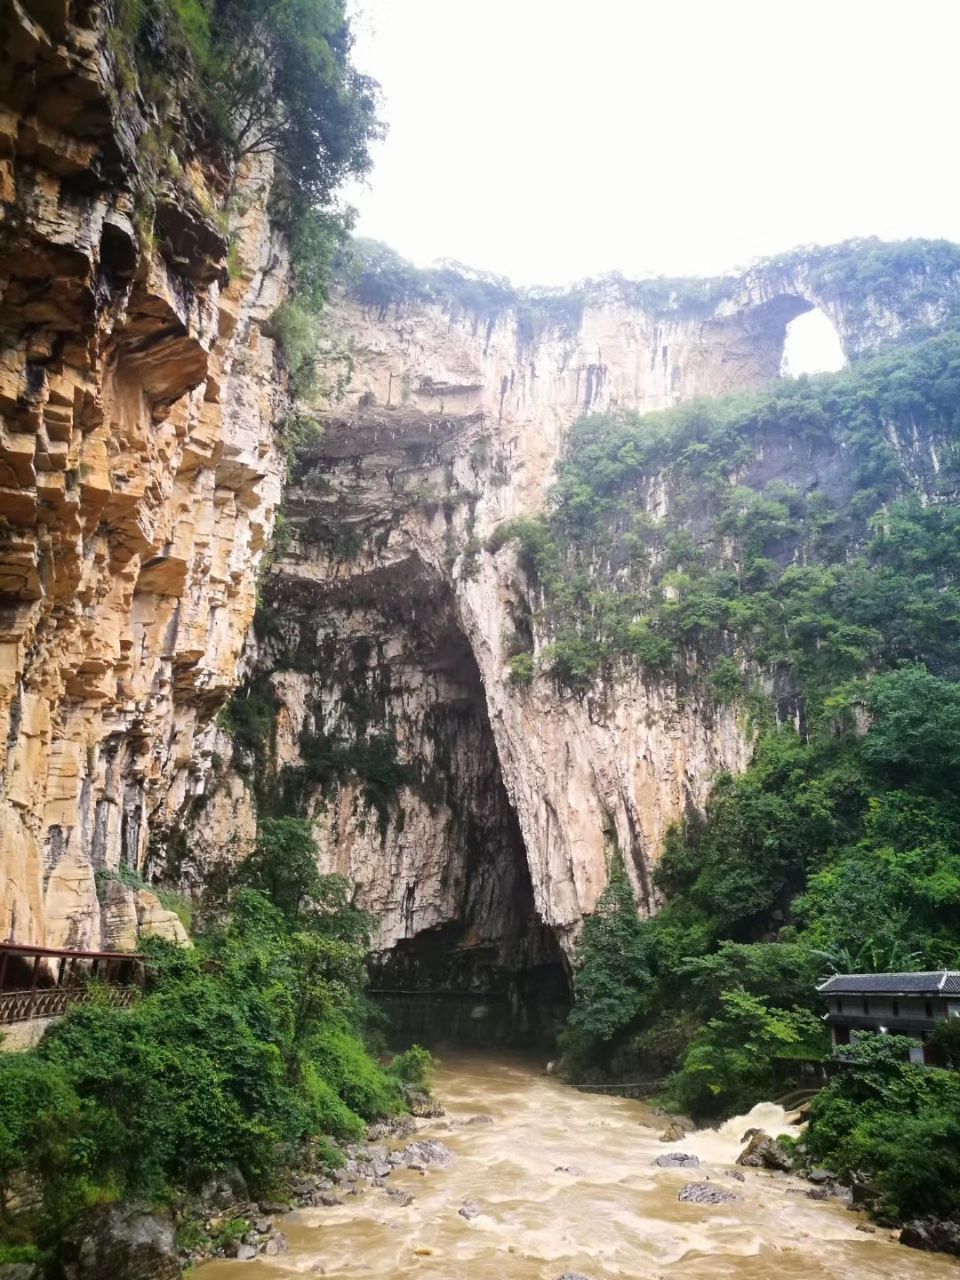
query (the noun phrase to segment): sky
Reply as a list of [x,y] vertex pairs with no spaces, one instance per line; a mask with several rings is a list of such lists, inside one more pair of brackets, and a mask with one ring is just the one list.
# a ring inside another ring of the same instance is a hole
[[446,257],[507,276],[519,284],[562,284],[615,269],[629,276],[720,273],[800,244],[827,243],[854,236],[960,238],[960,167],[956,162],[960,0],[366,0],[355,0],[356,64],[381,82],[388,136],[375,147],[372,174],[347,197],[359,209],[358,233],[384,240],[422,266]]

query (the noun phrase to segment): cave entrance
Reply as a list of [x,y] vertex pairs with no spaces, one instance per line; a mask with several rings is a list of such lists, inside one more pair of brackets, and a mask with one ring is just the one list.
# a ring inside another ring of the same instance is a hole
[[372,911],[381,923],[376,950],[369,959],[370,993],[389,1016],[395,1042],[533,1046],[551,1041],[569,1006],[568,970],[554,932],[538,915],[523,834],[503,779],[480,670],[463,627],[451,585],[415,554],[322,588],[299,580],[272,602],[284,620],[285,656],[272,655],[273,671],[299,673],[290,688],[300,690],[288,708],[292,724],[303,718],[314,758],[328,761],[320,772],[297,771],[297,804],[321,826],[323,869],[342,873],[357,886],[356,904]]
[[[420,688],[434,688],[438,697],[425,706],[419,733],[430,762],[436,847],[445,849],[444,881],[457,884],[457,908],[452,919],[411,933],[370,961],[371,989],[390,1020],[396,1041],[436,1044],[535,1046],[551,1043],[569,1008],[570,996],[566,965],[554,931],[538,917],[523,835],[504,783],[479,669],[450,601],[449,608],[431,610],[434,617],[446,615],[446,624],[409,650],[423,679]],[[426,886],[408,883],[406,893],[420,893]]]
[[780,377],[797,377],[803,374],[813,374],[838,371],[846,366],[847,362],[840,337],[835,325],[821,308],[812,306],[786,323],[780,367]]

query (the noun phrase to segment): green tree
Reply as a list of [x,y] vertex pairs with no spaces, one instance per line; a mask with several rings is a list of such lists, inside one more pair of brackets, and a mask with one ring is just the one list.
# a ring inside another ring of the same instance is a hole
[[905,1037],[872,1035],[860,1038],[845,1055],[846,1066],[815,1099],[806,1142],[814,1156],[847,1179],[856,1179],[871,1191],[881,1211],[900,1219],[927,1214],[950,1216],[960,1195],[960,1077],[954,1071],[944,1071],[908,1062],[908,1051],[914,1042]]
[[895,778],[935,789],[955,790],[960,758],[960,685],[937,677],[921,666],[914,665],[876,678],[868,685],[867,706],[875,718],[863,742],[862,753],[868,763],[891,774]]
[[668,1092],[681,1109],[699,1118],[728,1114],[770,1094],[774,1084],[773,1069],[774,1059],[781,1056],[820,1056],[826,1044],[822,1025],[815,1015],[803,1009],[787,1009],[771,1006],[766,999],[736,989],[721,993],[719,1014],[705,1023],[696,1034],[678,1071],[669,1079]]
[[262,819],[258,827],[257,841],[253,852],[240,868],[241,881],[263,891],[288,919],[295,919],[307,903],[321,898],[322,880],[317,864],[317,853],[309,822],[285,815],[284,817]]
[[638,918],[633,890],[621,857],[617,855],[612,862],[609,881],[599,899],[594,913],[585,920],[582,938],[578,944],[574,967],[574,1003],[561,1042],[564,1053],[576,1058],[583,1058],[627,1028],[647,1008],[653,984],[648,961],[643,921]]
[[930,1037],[929,1044],[937,1060],[941,1066],[960,1072],[960,1017],[951,1017],[937,1023]]

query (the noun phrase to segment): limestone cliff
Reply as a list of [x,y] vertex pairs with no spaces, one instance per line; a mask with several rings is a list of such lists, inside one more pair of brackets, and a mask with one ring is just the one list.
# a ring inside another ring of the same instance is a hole
[[[269,580],[252,658],[257,675],[243,697],[265,699],[271,739],[247,773],[276,778],[267,800],[311,816],[326,866],[356,882],[360,903],[379,914],[379,985],[398,994],[416,987],[484,993],[521,1004],[524,973],[558,973],[570,942],[604,886],[612,847],[623,851],[644,910],[657,907],[650,873],[669,823],[703,804],[718,772],[744,769],[753,743],[745,721],[691,692],[633,670],[580,696],[541,676],[524,689],[510,685],[507,662],[518,647],[539,649],[548,638],[536,620],[539,602],[510,545],[491,550],[487,538],[505,519],[542,510],[571,422],[589,410],[662,408],[691,397],[759,387],[778,375],[787,322],[815,305],[830,315],[851,354],[941,321],[956,301],[956,277],[931,299],[922,275],[908,276],[892,302],[826,280],[818,265],[803,254],[710,286],[692,300],[613,280],[592,286],[568,312],[531,327],[529,311],[509,305],[488,313],[447,300],[393,304],[345,290],[327,313],[328,393],[322,407],[323,437],[301,464],[285,503],[291,541]],[[230,771],[205,802],[191,837],[194,876],[229,848],[239,857],[252,839],[251,797],[241,777]],[[804,485],[841,482],[845,463],[834,451],[812,456],[787,439],[769,443],[767,460],[744,470],[743,483],[779,475]],[[666,511],[673,496],[653,478],[646,501],[653,513]]]
[[199,739],[235,682],[240,651],[254,610],[257,571],[280,495],[281,464],[272,429],[281,394],[274,349],[264,325],[283,297],[287,269],[283,242],[266,213],[273,169],[265,157],[233,174],[172,78],[161,106],[143,94],[106,11],[96,4],[14,0],[5,7],[0,109],[0,775],[0,937],[59,946],[131,943],[139,914],[142,931],[176,928],[157,905],[116,885],[98,902],[95,872],[144,868],[152,824],[177,811],[185,791],[202,786],[206,758]]

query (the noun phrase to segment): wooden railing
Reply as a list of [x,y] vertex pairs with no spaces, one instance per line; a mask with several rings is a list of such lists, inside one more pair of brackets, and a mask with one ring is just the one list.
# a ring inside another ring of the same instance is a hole
[[62,1016],[71,1006],[95,1001],[104,1002],[113,1007],[128,1007],[139,993],[143,977],[142,955],[132,953],[80,951],[48,948],[8,942],[0,944],[0,1027],[21,1022]]
[[88,1003],[94,1000],[115,1007],[128,1008],[140,991],[135,987],[120,987],[97,984],[93,986],[70,988],[52,988],[0,993],[0,1026],[29,1020],[63,1016],[71,1006]]

